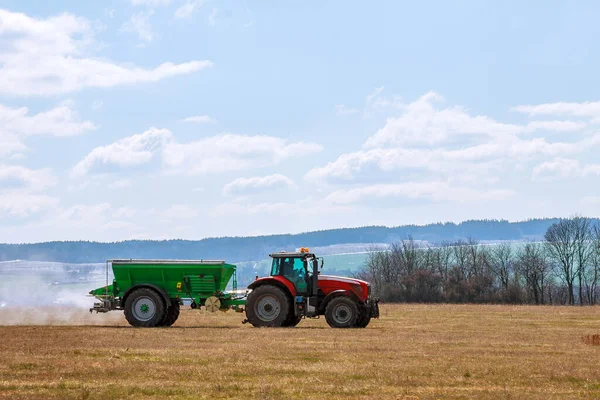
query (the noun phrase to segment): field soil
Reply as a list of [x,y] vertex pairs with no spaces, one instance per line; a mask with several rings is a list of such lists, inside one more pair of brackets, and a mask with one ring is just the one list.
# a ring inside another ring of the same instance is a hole
[[[457,399],[472,398],[495,399],[536,399],[600,398],[600,340],[600,307],[550,307],[462,305],[381,305],[381,320],[373,320],[366,329],[336,330],[329,328],[323,319],[302,321],[297,328],[259,329],[240,324],[245,315],[233,312],[213,314],[186,309],[172,328],[141,329],[129,327],[119,311],[108,315],[87,315],[86,311],[53,309],[39,310],[46,316],[40,320],[32,310],[0,309],[0,325],[14,324],[0,327],[0,398],[21,399],[110,399],[180,398],[185,399]],[[50,317],[57,313],[67,313],[68,317]]]

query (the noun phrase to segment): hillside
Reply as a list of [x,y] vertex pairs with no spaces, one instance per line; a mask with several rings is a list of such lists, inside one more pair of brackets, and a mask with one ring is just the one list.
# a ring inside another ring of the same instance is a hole
[[250,237],[232,237],[210,238],[199,240],[168,240],[162,241],[140,240],[106,243],[82,241],[68,242],[52,242],[25,244],[0,244],[0,261],[13,260],[36,260],[73,263],[86,263],[101,262],[111,258],[168,258],[191,259],[223,259],[233,262],[263,260],[270,252],[280,250],[290,250],[305,246],[313,247],[346,244],[391,243],[409,237],[434,243],[470,238],[482,241],[497,240],[524,240],[541,238],[548,227],[559,219],[533,219],[520,222],[511,222],[500,220],[476,220],[459,223],[439,223],[421,226],[413,225],[393,227],[375,226],[326,230],[296,234],[286,234]]

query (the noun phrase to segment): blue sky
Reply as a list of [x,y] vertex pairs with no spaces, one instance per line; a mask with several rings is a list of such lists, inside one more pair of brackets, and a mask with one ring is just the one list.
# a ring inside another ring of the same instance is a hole
[[138,238],[156,239],[265,234],[378,224],[392,225],[485,218],[521,219],[579,214],[597,217],[600,206],[600,139],[599,64],[597,2],[536,1],[380,2],[266,2],[174,0],[52,1],[4,1],[0,18],[0,242],[14,242],[81,239],[109,241]]

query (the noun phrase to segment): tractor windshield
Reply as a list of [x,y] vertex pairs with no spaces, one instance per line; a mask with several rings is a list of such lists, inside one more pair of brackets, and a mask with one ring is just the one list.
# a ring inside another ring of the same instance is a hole
[[298,292],[305,292],[307,289],[307,272],[304,260],[299,257],[283,257],[281,258],[273,258],[271,274],[272,276],[281,275],[283,276],[293,283]]

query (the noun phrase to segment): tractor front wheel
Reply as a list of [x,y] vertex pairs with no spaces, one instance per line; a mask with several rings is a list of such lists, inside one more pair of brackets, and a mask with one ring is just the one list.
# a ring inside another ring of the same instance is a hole
[[154,290],[147,288],[141,288],[136,290],[128,296],[125,302],[124,313],[129,324],[135,327],[154,327],[159,325],[165,317],[165,313],[166,305],[160,295]]
[[356,327],[359,316],[359,311],[356,302],[348,297],[342,296],[344,297],[337,297],[331,300],[327,305],[325,315],[326,320],[330,327],[335,328],[351,328]]
[[248,296],[246,306],[246,316],[249,322],[255,327],[281,327],[287,322],[290,309],[290,303],[285,293],[278,287],[270,285],[263,285],[253,290]]
[[360,328],[364,328],[367,327],[370,322],[371,318],[371,315],[369,310],[365,308],[366,309],[361,310],[360,315],[357,321],[356,326],[356,327]]

